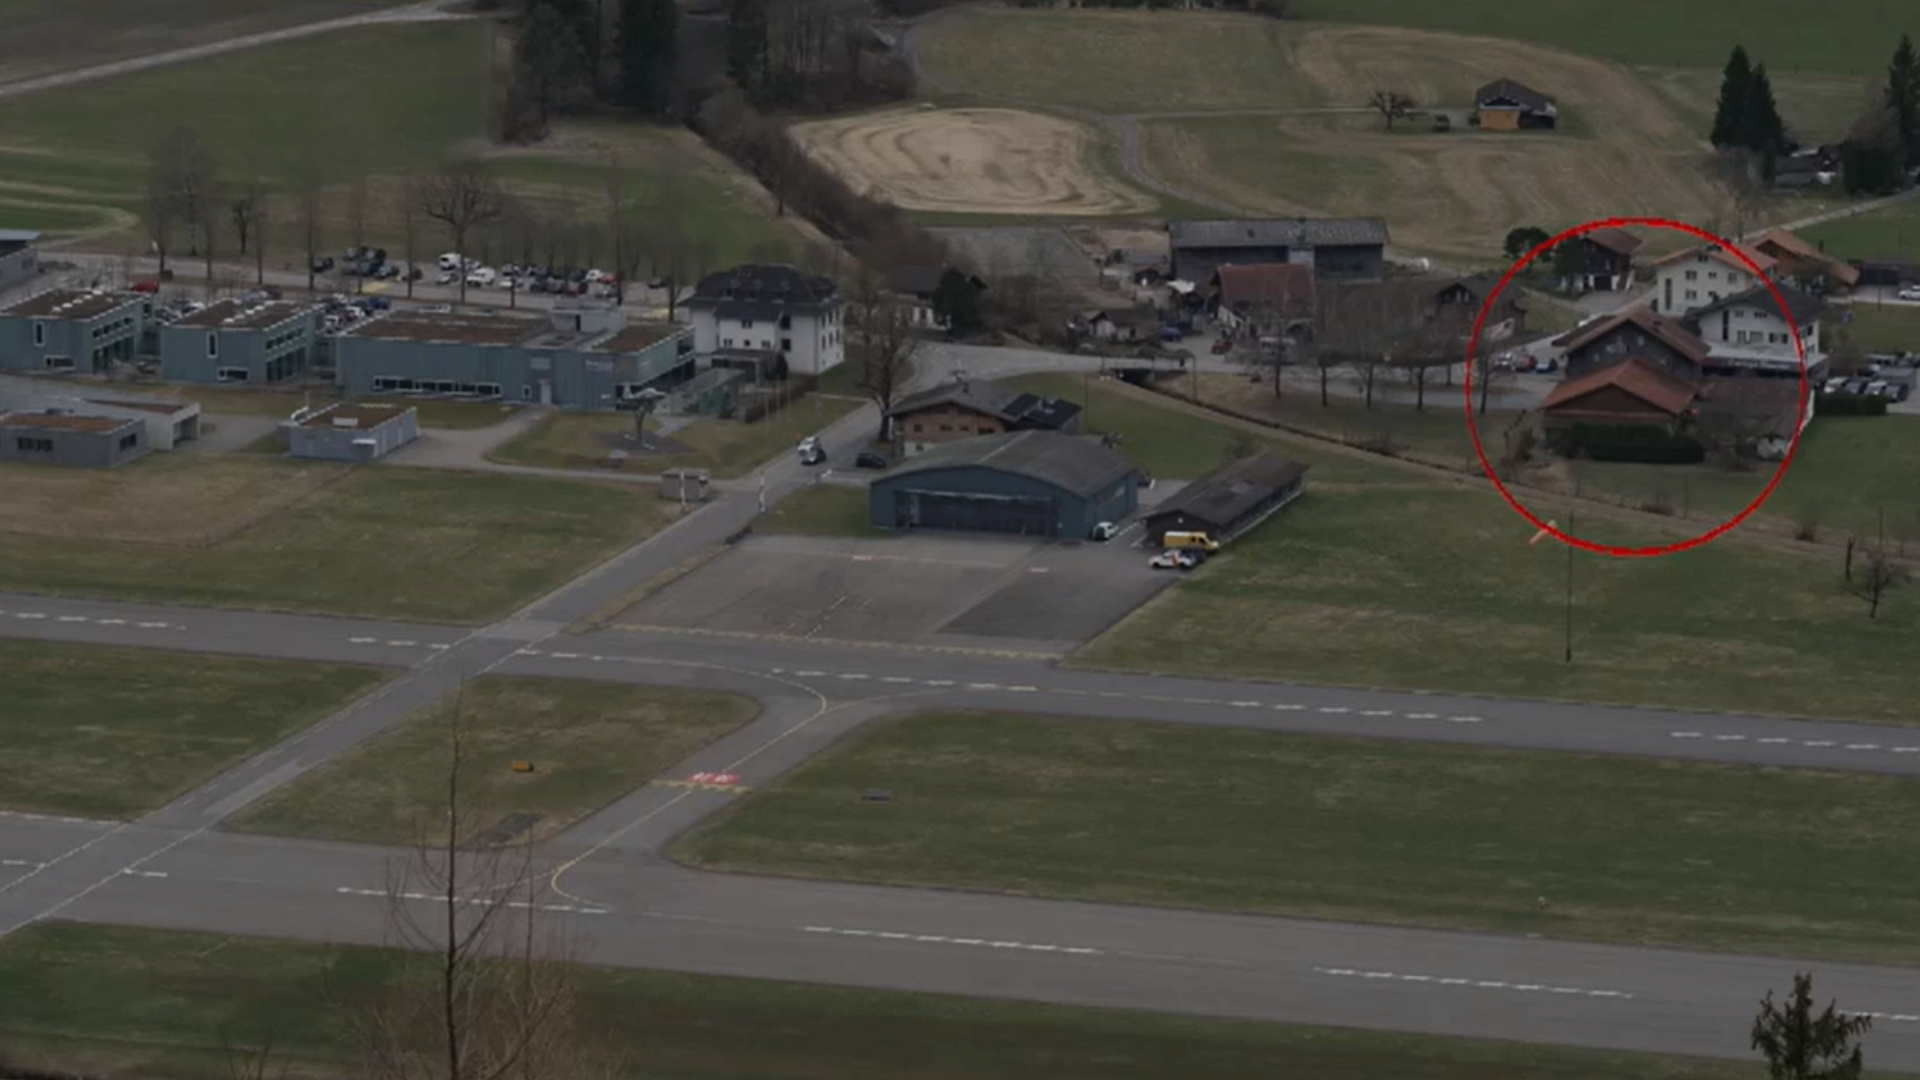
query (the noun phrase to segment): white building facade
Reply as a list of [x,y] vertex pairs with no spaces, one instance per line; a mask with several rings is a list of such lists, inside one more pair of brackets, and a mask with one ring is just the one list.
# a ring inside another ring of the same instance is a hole
[[686,305],[693,320],[695,353],[703,359],[720,354],[779,354],[790,372],[818,376],[844,361],[844,304],[832,280],[782,265],[744,265],[705,276]]
[[[1650,305],[1656,314],[1679,317],[1758,286],[1762,283],[1746,265],[1716,245],[1708,246],[1668,257],[1655,263],[1655,296]],[[1774,259],[1757,249],[1740,248],[1768,278],[1777,280],[1778,265]]]

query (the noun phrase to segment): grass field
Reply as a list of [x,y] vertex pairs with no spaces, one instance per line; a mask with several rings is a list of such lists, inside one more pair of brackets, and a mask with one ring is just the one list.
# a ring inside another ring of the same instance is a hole
[[[674,848],[680,858],[711,868],[1271,913],[1766,954],[1920,963],[1920,908],[1904,881],[1920,868],[1920,852],[1900,840],[1920,805],[1920,787],[1904,779],[1193,727],[943,712],[866,730],[695,831]],[[895,800],[878,810],[857,796],[874,785],[895,791]]]
[[[1240,1080],[1248,1076],[1313,1077],[1317,1080],[1619,1080],[1759,1080],[1762,1070],[1746,1063],[1172,1016],[656,972],[589,969],[585,977],[583,1025],[613,1039],[635,1073],[672,1080],[814,1080],[826,1077],[887,1077],[893,1080],[1058,1080],[1062,1078]],[[253,1048],[270,1036],[297,1076],[338,1076],[362,1064],[350,1017],[327,1003],[364,1001],[394,977],[394,954],[374,949],[43,922],[0,940],[0,1006],[8,1017],[8,1053],[21,1066],[144,1080],[229,1080],[231,1064],[224,1042]]]
[[872,528],[869,516],[868,494],[865,488],[830,484],[800,490],[784,499],[752,523],[755,533],[790,534],[872,538],[890,536],[890,532]]
[[370,668],[200,655],[187,664],[174,652],[0,639],[0,739],[8,748],[8,768],[0,774],[0,806],[22,811],[107,818],[129,817],[164,804],[227,766],[333,711],[386,676]]
[[[1846,328],[1850,339],[1866,351],[1920,352],[1920,308],[1878,305],[1870,302],[1860,302],[1847,306],[1852,317]],[[1916,227],[1920,229],[1920,219],[1916,219]]]
[[57,3],[15,3],[0,5],[0,84],[52,72],[192,46],[264,31],[347,16],[399,4],[404,0],[278,0],[266,5],[254,0],[61,0]]
[[[818,433],[861,406],[859,402],[811,395],[769,417],[750,424],[736,420],[700,419],[663,437],[686,449],[667,454],[630,452],[625,466],[631,471],[651,473],[675,467],[709,468],[717,478],[736,477],[749,472],[796,445],[806,435]],[[554,413],[488,454],[489,459],[507,464],[566,469],[595,469],[603,467],[616,446],[609,438],[632,433],[632,418],[625,414]]]
[[[463,805],[474,828],[484,830],[515,814],[534,818],[514,840],[543,840],[649,781],[696,750],[751,719],[756,707],[747,699],[720,693],[529,677],[482,676],[456,698],[443,701],[347,755],[333,759],[249,808],[234,824],[247,831],[309,838],[396,845],[444,835],[445,792],[454,723],[459,723],[464,746]],[[515,760],[534,764],[533,773],[512,772]]]
[[[1315,490],[1311,479],[1306,497],[1076,654],[1076,663],[1097,667],[1605,702],[1805,715],[1911,724],[1920,682],[1905,645],[1920,626],[1920,593],[1896,594],[1871,622],[1864,603],[1843,591],[1838,557],[1785,554],[1726,542],[1656,559],[1613,559],[1582,553],[1575,561],[1573,597],[1574,662],[1564,664],[1566,549],[1555,544],[1527,545],[1534,530],[1483,488],[1382,487]],[[1574,532],[1601,542],[1644,544],[1661,538],[1581,516]]]
[[538,596],[662,526],[674,511],[648,492],[593,483],[384,468],[348,470],[342,466],[235,455],[211,459],[185,455],[155,455],[112,472],[13,465],[0,472],[0,590],[457,622],[488,620]]
[[1920,198],[1908,200],[1867,213],[1810,227],[1799,233],[1806,240],[1823,244],[1828,252],[1842,259],[1901,257],[1910,260],[1920,260]]

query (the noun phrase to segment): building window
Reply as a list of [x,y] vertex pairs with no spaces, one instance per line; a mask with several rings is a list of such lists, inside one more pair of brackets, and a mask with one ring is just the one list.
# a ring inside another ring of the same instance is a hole
[[33,453],[51,453],[54,448],[53,440],[49,438],[19,437],[16,441],[17,451]]
[[[1690,270],[1685,271],[1685,280],[1692,281],[1697,280],[1697,271],[1689,269]],[[1690,297],[1693,294],[1689,293]]]
[[534,397],[534,387],[530,384],[523,384],[523,400],[531,401]]
[[1697,290],[1692,290],[1690,289],[1685,291],[1685,298],[1688,300],[1696,300],[1698,295]]
[[216,369],[216,382],[246,382],[249,378],[249,372],[247,368],[233,367],[222,367]]
[[733,342],[731,338],[722,338],[722,346],[730,349],[733,345]]
[[46,336],[44,323],[37,322],[33,324],[33,342],[36,347],[40,347],[45,345]]
[[783,338],[781,341],[781,351],[784,353],[788,353],[792,351],[792,343],[790,338]]
[[741,330],[749,330],[753,328],[754,324],[753,319],[741,319]]
[[207,342],[206,347],[208,358],[217,358],[219,354],[218,349],[218,332],[207,333]]
[[119,443],[119,450],[124,451],[132,449],[138,444],[138,435],[135,433],[130,433],[120,438]]
[[74,366],[73,357],[50,355],[43,358],[43,364],[47,369],[62,370],[72,370]]

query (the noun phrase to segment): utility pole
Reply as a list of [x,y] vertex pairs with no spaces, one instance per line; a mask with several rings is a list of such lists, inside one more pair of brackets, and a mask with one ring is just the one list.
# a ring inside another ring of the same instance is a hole
[[1575,546],[1570,540],[1575,534],[1575,524],[1574,511],[1570,506],[1566,546],[1567,552],[1565,602],[1565,662],[1571,663],[1573,656],[1572,640],[1573,626],[1573,609],[1572,605],[1574,557]]

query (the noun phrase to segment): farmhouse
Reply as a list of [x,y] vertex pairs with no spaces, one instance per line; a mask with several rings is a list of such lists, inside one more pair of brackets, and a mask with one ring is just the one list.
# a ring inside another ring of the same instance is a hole
[[298,458],[358,462],[373,461],[418,438],[417,410],[410,406],[357,403],[336,403],[318,409],[298,411],[281,426],[287,437],[289,455]]
[[[1827,309],[1825,302],[1790,285],[1778,284],[1771,289],[1759,285],[1696,309],[1687,317],[1690,326],[1709,346],[1709,365],[1718,368],[1737,368],[1798,377],[1802,349],[1811,375],[1818,376],[1824,371],[1824,356],[1821,350],[1819,319]],[[1789,324],[1773,294],[1777,292],[1793,322]]]
[[271,301],[251,307],[227,298],[159,328],[160,375],[169,380],[198,383],[228,382],[273,383],[306,373],[313,360],[317,308],[292,301]]
[[1797,431],[1804,430],[1813,415],[1811,394],[1802,409],[1799,380],[1738,375],[1709,377],[1698,383],[1676,376],[1652,363],[1636,357],[1616,362],[1557,385],[1537,407],[1550,449],[1569,454],[1582,446],[1582,430],[1634,428],[1657,431],[1665,438],[1703,453],[1707,443],[1721,444],[1735,452],[1765,459],[1781,457]]
[[1554,343],[1566,351],[1566,378],[1569,383],[1629,357],[1636,357],[1677,378],[1696,383],[1703,377],[1709,354],[1708,345],[1679,319],[1654,314],[1646,305],[1640,305],[1595,321],[1555,339]]
[[1217,269],[1208,283],[1207,309],[1229,335],[1298,338],[1311,338],[1317,305],[1315,283],[1311,267],[1297,264],[1272,263],[1264,264],[1224,264]]
[[887,415],[890,435],[908,457],[956,440],[1013,431],[1032,430],[1072,433],[1077,427],[1081,406],[1058,398],[1045,398],[991,382],[955,382],[909,396],[897,403]]
[[[938,266],[911,266],[900,268],[893,273],[889,282],[889,291],[908,313],[912,325],[918,328],[944,330],[949,328],[949,321],[936,314],[934,297],[949,268]],[[965,280],[976,292],[985,290],[985,283],[977,276],[965,275]]]
[[1579,425],[1638,426],[1657,428],[1672,436],[1679,435],[1692,421],[1700,391],[1700,384],[1675,375],[1661,365],[1636,357],[1615,361],[1576,377],[1570,377],[1553,388],[1537,408],[1550,445],[1562,452],[1568,451],[1567,439],[1572,429]]
[[908,464],[874,481],[869,490],[870,523],[880,529],[937,529],[1075,539],[1087,537],[1096,523],[1121,520],[1135,511],[1140,473],[1131,463],[1093,437],[1029,430],[957,440],[928,450]]
[[[1655,269],[1655,298],[1648,306],[1657,313],[1685,316],[1725,297],[1759,285],[1761,280],[1738,257],[1715,244],[1706,245],[1670,255],[1651,264]],[[1775,277],[1779,265],[1772,256],[1756,247],[1735,245],[1769,280]]]
[[1481,87],[1475,92],[1472,122],[1485,131],[1509,131],[1527,129],[1553,129],[1557,122],[1557,108],[1552,98],[1510,79],[1502,78]]
[[701,358],[729,355],[754,361],[757,368],[817,375],[841,364],[844,354],[842,331],[843,301],[832,279],[803,273],[792,266],[747,264],[704,276],[685,305],[692,315],[694,350]]
[[1779,277],[1793,282],[1799,287],[1815,291],[1842,292],[1852,289],[1859,283],[1860,270],[1833,257],[1785,229],[1772,228],[1752,243],[1752,247],[1776,261]]
[[1167,531],[1205,532],[1214,540],[1225,543],[1258,525],[1303,493],[1308,465],[1267,453],[1232,462],[1186,485],[1143,517],[1147,543],[1162,545]]
[[38,231],[17,229],[0,229],[0,294],[34,279],[39,272],[37,244],[41,235]]
[[40,292],[0,310],[0,370],[102,373],[115,361],[131,360],[135,356],[151,302],[140,294],[58,289]]
[[1383,219],[1296,219],[1278,220],[1178,221],[1168,222],[1172,278],[1197,283],[1210,281],[1221,264],[1293,263],[1312,267],[1317,279],[1374,280],[1384,276],[1387,229]]
[[79,414],[56,409],[32,412],[19,411],[0,414],[0,459],[72,466],[114,467],[144,455],[150,448],[144,437],[144,422],[134,418]]
[[1554,268],[1568,287],[1597,291],[1616,291],[1628,288],[1633,280],[1633,254],[1642,244],[1641,238],[1617,228],[1603,228],[1574,238],[1563,243],[1560,248],[1569,252],[1564,258],[1556,251]]
[[415,394],[520,401],[578,409],[609,409],[647,389],[676,385],[692,376],[695,366],[691,332],[682,327],[649,323],[626,324],[624,312],[610,304],[557,304],[544,319],[533,315],[420,311],[391,312],[353,326],[333,341],[337,384],[350,394]]

